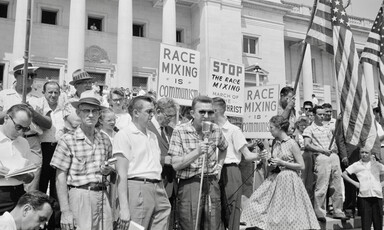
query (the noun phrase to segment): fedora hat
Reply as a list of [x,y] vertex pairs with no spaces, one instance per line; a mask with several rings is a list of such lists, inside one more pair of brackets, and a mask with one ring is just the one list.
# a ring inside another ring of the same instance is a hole
[[77,101],[71,102],[71,103],[74,108],[78,108],[79,105],[84,104],[94,105],[100,107],[98,108],[102,109],[107,108],[101,105],[101,102],[98,95],[97,96],[93,90],[88,90],[81,93],[81,95],[79,101]]
[[89,75],[85,70],[81,69],[76,69],[78,70],[74,71],[72,75],[73,79],[73,80],[68,83],[71,85],[75,85],[75,83],[79,81],[93,79],[91,80],[95,79]]
[[[9,74],[13,74],[17,72],[18,71],[22,71],[24,70],[24,66],[25,60],[22,58],[15,60],[13,64],[13,70],[9,72],[11,73]],[[35,71],[40,67],[34,67],[32,63],[28,62],[27,67],[28,71],[36,72]]]

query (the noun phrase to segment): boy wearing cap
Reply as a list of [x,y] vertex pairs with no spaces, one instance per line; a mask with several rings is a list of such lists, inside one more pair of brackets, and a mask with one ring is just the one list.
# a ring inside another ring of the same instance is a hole
[[105,192],[107,187],[104,181],[104,177],[110,173],[112,168],[104,163],[110,158],[112,151],[112,146],[108,137],[95,128],[97,122],[102,108],[100,101],[93,91],[86,91],[81,94],[80,100],[71,103],[74,108],[81,121],[80,125],[72,132],[65,133],[59,141],[51,162],[51,166],[56,168],[56,186],[61,212],[61,229],[97,229],[112,230],[112,217],[110,205]]
[[[384,174],[384,165],[380,163],[373,159],[375,157],[367,150],[363,148],[360,151],[360,160],[356,162],[351,165],[343,172],[342,177],[348,182],[354,185],[359,191],[358,197],[360,197],[359,213],[361,213],[362,225],[362,230],[370,230],[372,223],[375,230],[382,229],[383,221],[383,208],[382,197],[383,199],[382,190],[383,185],[380,181],[380,175]],[[353,180],[349,175],[354,174],[358,177],[358,181]]]

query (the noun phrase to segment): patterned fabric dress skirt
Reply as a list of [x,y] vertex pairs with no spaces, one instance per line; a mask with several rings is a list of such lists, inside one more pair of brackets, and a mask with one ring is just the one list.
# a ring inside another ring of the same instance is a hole
[[305,188],[296,171],[284,169],[280,173],[270,175],[256,191],[251,196],[248,204],[243,211],[241,217],[241,221],[246,223],[248,227],[256,227],[267,230],[286,230],[290,229],[294,230],[311,229],[320,229],[320,227],[316,217],[311,203]]

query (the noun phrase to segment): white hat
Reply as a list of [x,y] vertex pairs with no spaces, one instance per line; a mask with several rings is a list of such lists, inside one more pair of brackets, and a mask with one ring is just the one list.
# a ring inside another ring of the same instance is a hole
[[[18,59],[14,61],[13,66],[13,70],[9,72],[12,74],[13,74],[18,71],[23,71],[24,69],[24,65],[25,61],[22,57],[21,59]],[[27,67],[28,70],[32,70],[32,72],[34,72],[40,67],[34,67],[32,63],[28,62]]]

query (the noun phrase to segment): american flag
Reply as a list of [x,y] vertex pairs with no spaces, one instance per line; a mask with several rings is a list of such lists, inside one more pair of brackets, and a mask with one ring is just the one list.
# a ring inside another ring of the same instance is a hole
[[379,77],[379,104],[382,115],[384,112],[384,66],[383,62],[381,58],[384,52],[384,24],[383,7],[381,7],[376,18],[370,33],[365,47],[361,56],[360,61],[369,63],[379,68],[380,72]]
[[340,99],[340,104],[345,137],[346,142],[357,146],[364,147],[370,150],[373,149],[377,136],[373,113],[369,99],[365,78],[359,70],[359,60],[351,30],[348,17],[344,8],[341,0],[318,0],[314,18],[308,31],[306,41],[312,45],[316,45],[330,54],[333,55],[337,81],[338,89],[338,95]]

